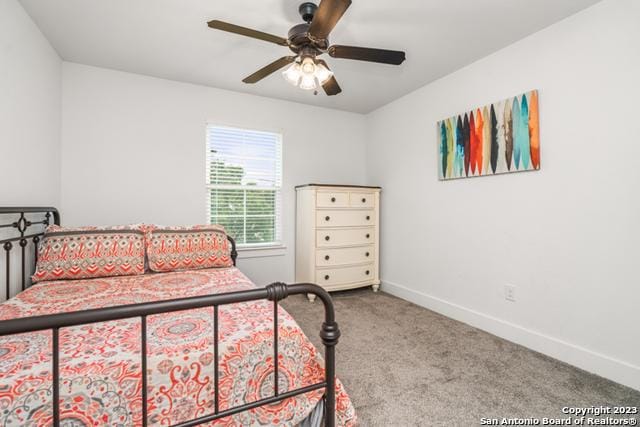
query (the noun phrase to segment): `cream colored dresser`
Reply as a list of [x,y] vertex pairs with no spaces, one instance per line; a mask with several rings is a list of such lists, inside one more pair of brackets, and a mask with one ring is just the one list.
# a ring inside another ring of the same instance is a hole
[[[297,187],[296,258],[296,283],[307,282],[318,284],[329,291],[335,291],[372,285],[374,291],[378,290],[380,284],[379,275],[379,207],[380,187],[344,186],[335,186],[314,184]],[[315,295],[309,295],[309,299],[313,301]]]

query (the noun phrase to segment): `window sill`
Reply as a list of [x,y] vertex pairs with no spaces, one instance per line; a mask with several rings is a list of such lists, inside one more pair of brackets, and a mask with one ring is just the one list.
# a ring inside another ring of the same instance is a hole
[[282,256],[286,255],[286,246],[282,245],[277,245],[273,246],[253,247],[241,247],[237,248],[238,254],[238,259],[257,258],[263,257]]

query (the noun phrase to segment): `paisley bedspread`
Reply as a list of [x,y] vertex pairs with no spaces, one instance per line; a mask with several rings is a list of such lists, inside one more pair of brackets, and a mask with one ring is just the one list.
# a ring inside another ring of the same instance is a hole
[[[60,329],[60,396],[61,424],[68,426],[136,426],[142,424],[140,319],[135,318]],[[213,308],[205,308],[147,317],[148,425],[167,426],[212,413],[214,409]],[[256,286],[234,267],[205,270],[83,280],[44,282],[30,288],[0,306],[0,320],[250,289]],[[257,301],[219,307],[219,405],[222,410],[270,396],[273,392],[273,304],[267,301]],[[0,337],[0,426],[43,426],[52,424],[51,331]],[[324,374],[323,359],[290,315],[280,307],[279,316],[279,388],[281,392],[321,382]],[[322,389],[219,420],[208,425],[240,426],[257,425],[296,425],[310,413],[322,397]],[[341,383],[337,381],[337,420],[339,425],[355,425],[354,409]]]

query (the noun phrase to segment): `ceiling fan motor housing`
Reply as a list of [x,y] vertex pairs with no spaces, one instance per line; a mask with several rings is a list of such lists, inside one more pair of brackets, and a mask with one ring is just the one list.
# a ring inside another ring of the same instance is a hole
[[288,35],[288,39],[292,48],[297,47],[299,48],[310,42],[308,36],[308,31],[310,24],[306,23],[302,23],[296,25],[289,30]]
[[309,30],[310,24],[306,23],[301,23],[291,28],[288,33],[289,46],[292,51],[299,54],[303,50],[309,48],[313,49],[318,54],[327,49],[328,45],[328,39],[314,41],[309,38]]

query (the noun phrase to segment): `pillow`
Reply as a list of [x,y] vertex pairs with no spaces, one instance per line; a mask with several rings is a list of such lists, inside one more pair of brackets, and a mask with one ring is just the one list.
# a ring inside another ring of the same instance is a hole
[[224,267],[232,267],[233,263],[230,253],[230,246],[224,227],[213,225],[209,226],[179,227],[167,227],[148,230],[146,241],[147,255],[150,270],[157,272]]
[[140,226],[90,227],[66,228],[53,225],[47,228],[38,248],[38,256],[36,270],[32,278],[33,282],[67,279],[80,279],[145,274],[144,229]]

